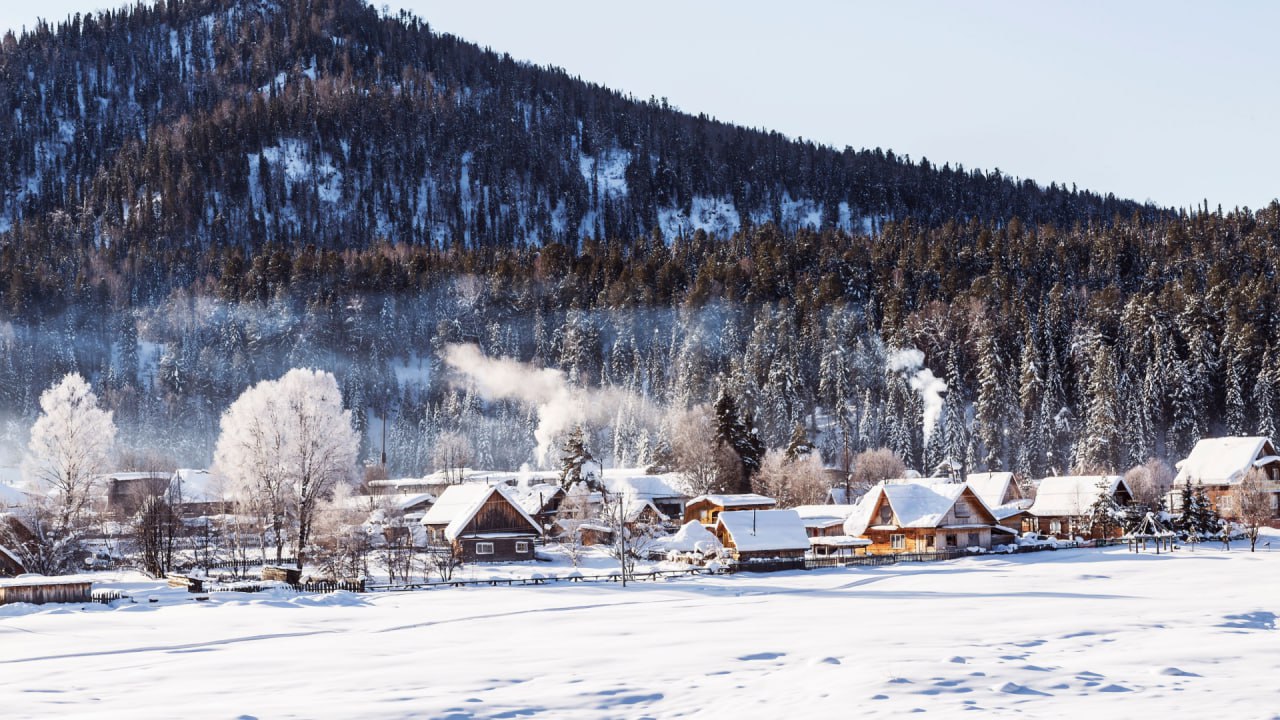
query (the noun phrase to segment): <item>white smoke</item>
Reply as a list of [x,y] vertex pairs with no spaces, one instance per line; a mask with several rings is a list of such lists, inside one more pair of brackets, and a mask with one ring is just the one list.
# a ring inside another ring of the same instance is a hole
[[923,366],[925,353],[915,348],[893,350],[888,357],[888,364],[890,371],[910,375],[909,381],[910,387],[918,393],[923,403],[923,435],[925,444],[927,445],[941,415],[943,404],[942,393],[947,392],[947,384],[935,376],[929,368]]
[[451,344],[445,347],[444,358],[446,364],[472,381],[481,395],[490,400],[515,400],[536,409],[539,422],[535,430],[535,459],[543,468],[553,464],[557,440],[577,425],[602,425],[608,423],[621,405],[629,399],[629,394],[611,389],[593,390],[572,386],[562,371],[550,368],[540,368],[511,359],[487,357],[475,344]]

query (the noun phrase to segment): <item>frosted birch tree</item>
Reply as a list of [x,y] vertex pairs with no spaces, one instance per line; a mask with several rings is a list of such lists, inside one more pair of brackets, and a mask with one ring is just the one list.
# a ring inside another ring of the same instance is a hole
[[331,373],[307,369],[292,369],[278,380],[264,381],[243,392],[221,418],[221,432],[215,452],[215,464],[236,486],[242,499],[259,513],[268,527],[278,562],[282,559],[286,537],[290,542],[298,567],[302,567],[319,504],[338,483],[350,481],[355,472],[359,441],[352,425],[351,411],[343,409],[337,382]]
[[62,533],[73,526],[88,505],[97,479],[105,470],[116,434],[112,413],[99,407],[98,399],[81,374],[69,374],[42,394],[39,400],[41,414],[32,427],[28,450],[23,465],[23,476],[32,488],[43,492],[52,502],[52,527]]

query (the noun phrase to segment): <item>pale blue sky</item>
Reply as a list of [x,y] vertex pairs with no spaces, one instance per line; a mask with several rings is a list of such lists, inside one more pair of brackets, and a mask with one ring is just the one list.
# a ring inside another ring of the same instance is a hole
[[[684,110],[843,147],[883,147],[911,157],[991,169],[1048,183],[1054,180],[1168,205],[1262,206],[1280,194],[1280,48],[1280,2],[1227,3],[979,0],[966,2],[762,2],[755,0],[650,0],[630,6],[587,0],[520,2],[513,0],[387,0],[386,6],[413,10],[437,29],[646,98],[663,97]],[[0,8],[0,26],[11,27],[116,3],[104,0],[47,0],[29,9]]]

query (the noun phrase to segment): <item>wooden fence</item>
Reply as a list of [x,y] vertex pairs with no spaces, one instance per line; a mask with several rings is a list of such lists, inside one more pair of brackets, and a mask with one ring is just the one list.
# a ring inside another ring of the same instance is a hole
[[[420,583],[367,585],[366,590],[370,592],[385,592],[419,590],[438,588],[475,586],[528,586],[561,583],[604,582],[621,582],[621,575],[618,571],[613,573],[592,575],[576,574],[557,576],[536,576],[517,578],[499,578],[462,580],[432,581]],[[663,578],[723,574],[727,569],[690,568],[686,569],[631,573],[627,578],[628,582],[653,581]]]

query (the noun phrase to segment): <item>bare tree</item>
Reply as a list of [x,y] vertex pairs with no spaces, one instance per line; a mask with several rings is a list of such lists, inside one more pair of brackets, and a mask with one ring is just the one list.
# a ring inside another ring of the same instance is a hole
[[310,543],[317,506],[339,482],[348,482],[355,473],[358,442],[349,411],[342,408],[342,398],[332,373],[294,368],[277,381],[265,381],[245,391],[223,415],[215,459],[218,469],[240,487],[242,493],[265,517],[271,531],[277,562],[281,561],[286,534],[291,537],[297,565],[301,568]]
[[784,452],[776,449],[766,453],[760,469],[752,479],[753,491],[776,499],[780,507],[791,507],[807,504],[819,504],[825,501],[829,488],[825,468],[817,452],[811,452],[788,460]]
[[[864,492],[876,483],[884,480],[903,477],[907,469],[905,463],[893,451],[886,448],[880,448],[861,452],[854,459],[854,470],[850,477],[855,492]],[[846,500],[852,502],[853,498],[851,497]]]
[[132,539],[141,557],[143,570],[152,577],[161,578],[173,569],[177,540],[183,527],[180,519],[164,496],[155,496],[144,500],[131,526]]
[[733,450],[717,442],[715,417],[707,405],[699,405],[691,409],[678,413],[670,419],[668,433],[672,457],[672,468],[681,475],[689,491],[694,494],[704,494],[725,489],[740,473],[741,461]]
[[473,448],[467,436],[459,432],[445,432],[438,435],[434,445],[432,458],[435,470],[442,473],[447,482],[457,483],[462,481],[465,468],[471,463],[473,455]]
[[1134,505],[1152,509],[1160,507],[1166,494],[1171,490],[1174,477],[1173,469],[1164,461],[1153,457],[1145,463],[1132,468],[1124,474],[1125,480],[1132,493]]
[[1250,551],[1255,551],[1259,529],[1272,520],[1275,515],[1274,499],[1275,495],[1264,471],[1255,467],[1245,475],[1240,484],[1232,489],[1231,494],[1236,510],[1237,521],[1246,527],[1250,541]]
[[460,548],[456,543],[448,542],[441,546],[429,548],[423,558],[423,576],[428,577],[434,575],[444,582],[450,581],[457,570],[461,568],[463,564]]

